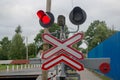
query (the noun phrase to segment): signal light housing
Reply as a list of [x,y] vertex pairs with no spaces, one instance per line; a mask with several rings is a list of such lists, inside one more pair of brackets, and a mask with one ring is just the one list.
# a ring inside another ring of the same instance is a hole
[[65,24],[65,17],[63,15],[59,15],[57,20],[57,24],[60,26],[64,26]]
[[85,22],[86,18],[86,14],[84,10],[79,7],[75,7],[71,12],[69,16],[70,21],[74,24],[77,25],[83,24]]
[[39,18],[39,22],[42,27],[47,28],[51,26],[54,22],[54,18],[53,14],[49,12],[45,12],[41,10],[40,9],[37,13],[37,15]]

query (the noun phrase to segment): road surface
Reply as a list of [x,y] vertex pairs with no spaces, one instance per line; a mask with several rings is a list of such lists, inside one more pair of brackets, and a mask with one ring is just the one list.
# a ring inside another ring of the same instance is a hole
[[86,69],[84,71],[80,71],[79,73],[81,78],[81,80],[103,80],[98,77],[93,73]]

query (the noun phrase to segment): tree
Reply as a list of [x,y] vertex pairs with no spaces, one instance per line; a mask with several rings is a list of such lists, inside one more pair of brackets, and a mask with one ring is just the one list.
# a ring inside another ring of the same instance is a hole
[[19,24],[18,26],[15,30],[16,33],[22,33],[21,26]]
[[88,50],[90,50],[106,39],[110,36],[116,32],[116,31],[109,29],[106,24],[105,21],[101,21],[97,20],[92,23],[90,25],[88,29],[85,33],[85,40],[87,41],[88,45]]
[[1,45],[0,46],[0,60],[3,60],[3,57]]
[[1,40],[3,41],[0,41],[0,46],[1,44],[0,51],[0,59],[2,60],[4,60],[2,59],[7,60],[9,56],[8,57],[9,54],[11,41],[7,38],[9,37],[5,37]]
[[[16,33],[12,39],[11,43],[10,54],[10,59],[25,59],[26,58],[25,45],[23,42],[23,40],[19,31],[18,29],[18,33],[16,30],[17,30],[19,26],[16,28],[15,33],[16,31]],[[20,30],[21,32],[21,27],[19,28]]]
[[35,48],[37,48],[35,44],[36,43],[32,43],[28,44],[28,56],[31,58],[36,56],[37,49]]

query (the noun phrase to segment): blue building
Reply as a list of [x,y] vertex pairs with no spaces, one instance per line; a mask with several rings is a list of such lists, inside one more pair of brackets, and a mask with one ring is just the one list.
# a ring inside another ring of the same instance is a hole
[[88,58],[110,58],[111,60],[111,64],[110,62],[111,69],[109,73],[107,74],[105,74],[114,80],[120,80],[120,32],[118,32],[116,33],[115,34],[104,41],[97,46],[88,53]]

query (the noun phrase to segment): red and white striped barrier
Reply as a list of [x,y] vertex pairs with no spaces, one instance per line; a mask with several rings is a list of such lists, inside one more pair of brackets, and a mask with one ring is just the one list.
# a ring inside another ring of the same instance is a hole
[[0,60],[0,64],[28,64],[29,62],[29,60]]

